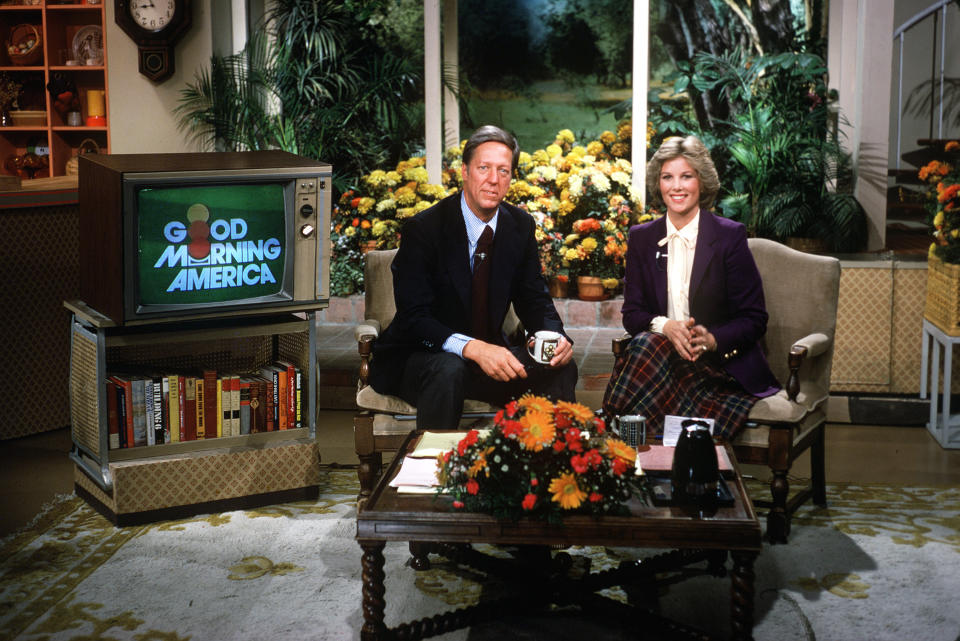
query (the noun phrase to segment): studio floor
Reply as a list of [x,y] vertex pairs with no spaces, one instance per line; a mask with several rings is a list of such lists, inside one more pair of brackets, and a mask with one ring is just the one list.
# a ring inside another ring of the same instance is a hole
[[[924,428],[833,423],[826,427],[826,473],[828,482],[872,483],[877,482],[925,486],[960,485],[960,450],[946,450],[940,447]],[[69,428],[63,427],[48,432],[0,442],[0,537],[14,532],[30,521],[55,495],[73,492],[73,465],[68,457],[71,441]],[[317,438],[322,464],[355,465],[351,402],[358,358],[351,324],[325,324],[318,328],[318,366],[320,370],[320,411],[318,415]],[[592,407],[598,407],[611,367],[610,340],[622,332],[618,328],[598,327],[574,327],[567,330],[575,342],[575,356],[580,372],[578,400]],[[809,463],[806,455],[795,463],[790,476],[800,478],[809,476]],[[768,478],[766,469],[749,466],[743,471],[763,479]]]

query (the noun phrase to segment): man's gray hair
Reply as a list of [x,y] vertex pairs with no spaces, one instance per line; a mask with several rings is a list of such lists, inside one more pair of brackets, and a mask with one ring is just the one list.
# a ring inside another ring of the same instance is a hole
[[519,155],[520,151],[518,142],[514,136],[501,128],[491,125],[484,125],[477,129],[470,137],[465,144],[462,154],[462,161],[464,165],[468,165],[477,147],[482,144],[488,142],[497,142],[505,145],[512,151],[512,169],[515,173],[518,163]]

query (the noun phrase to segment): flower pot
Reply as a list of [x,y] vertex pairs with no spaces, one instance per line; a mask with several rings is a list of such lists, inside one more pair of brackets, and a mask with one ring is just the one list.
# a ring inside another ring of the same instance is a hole
[[604,288],[601,277],[591,276],[577,276],[578,299],[586,301],[603,301],[609,297],[607,290]]
[[366,254],[368,252],[377,249],[377,240],[368,240],[361,243],[360,247],[362,254]]
[[928,261],[928,273],[925,304],[923,317],[938,327],[949,336],[960,336],[960,265],[945,263],[937,256],[929,256]]
[[548,284],[548,291],[551,297],[556,298],[565,298],[568,296],[569,288],[569,279],[561,279],[554,277],[549,279]]

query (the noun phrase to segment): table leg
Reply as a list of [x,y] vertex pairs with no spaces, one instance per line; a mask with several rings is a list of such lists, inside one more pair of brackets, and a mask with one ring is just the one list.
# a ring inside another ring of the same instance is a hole
[[364,622],[361,631],[361,640],[366,641],[375,641],[386,637],[385,616],[385,573],[384,569],[385,563],[383,552],[385,545],[385,541],[359,541],[363,550],[362,561],[362,609]]
[[429,570],[431,566],[428,555],[432,546],[425,543],[412,541],[408,543],[411,556],[411,567],[418,571]]
[[752,636],[754,608],[754,576],[753,566],[757,552],[732,552],[733,566],[731,580],[731,618],[732,638],[736,641],[752,641]]
[[927,327],[927,321],[924,321],[922,331],[921,373],[920,380],[920,399],[927,399],[929,367],[929,357],[930,343],[933,339]]
[[931,379],[931,383],[930,388],[931,392],[930,411],[930,419],[929,423],[932,433],[938,434],[939,425],[938,422],[938,413],[940,402],[939,393],[940,343],[935,339],[931,346],[932,352]]

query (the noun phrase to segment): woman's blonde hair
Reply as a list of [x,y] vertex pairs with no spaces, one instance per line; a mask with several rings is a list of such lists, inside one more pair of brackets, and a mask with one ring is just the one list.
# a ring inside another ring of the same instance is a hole
[[646,174],[647,187],[651,197],[651,203],[655,206],[664,206],[659,186],[660,176],[663,164],[678,157],[683,157],[697,173],[700,184],[700,192],[699,205],[704,208],[711,208],[720,189],[719,177],[709,152],[705,145],[695,136],[681,137],[677,136],[665,139],[648,164]]

